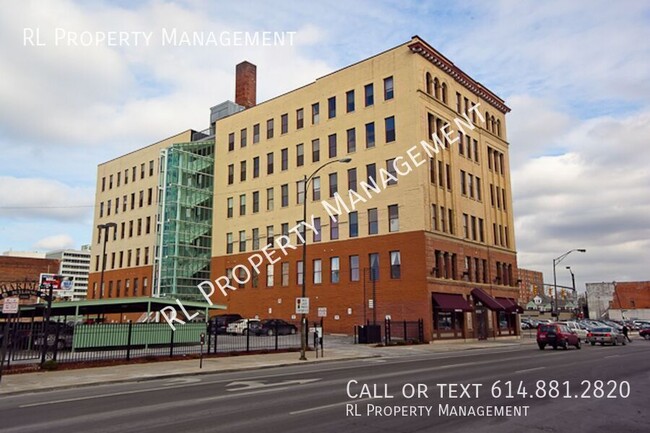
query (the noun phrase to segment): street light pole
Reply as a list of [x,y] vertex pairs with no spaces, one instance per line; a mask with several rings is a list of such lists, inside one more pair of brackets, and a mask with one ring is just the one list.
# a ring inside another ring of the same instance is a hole
[[[307,216],[307,193],[309,184],[320,170],[329,165],[335,163],[347,163],[351,162],[351,158],[340,158],[342,159],[333,160],[326,163],[317,168],[310,176],[304,175],[303,180],[303,229]],[[302,298],[306,298],[307,263],[307,239],[306,230],[303,230],[303,238],[302,259],[303,267],[302,290]],[[306,360],[307,336],[306,316],[304,312],[301,315],[301,348],[299,360]]]
[[566,269],[569,270],[570,273],[572,278],[572,284],[574,300],[576,304],[576,308],[578,305],[578,298],[576,290],[575,281],[575,275],[572,271],[571,267],[570,266],[566,266]]
[[556,319],[559,318],[559,312],[557,294],[556,265],[558,264],[571,253],[575,251],[585,253],[587,249],[572,249],[563,254],[557,258],[553,259],[553,268],[554,290],[554,298],[555,298],[553,306],[553,312],[555,315]]
[[109,229],[111,228],[117,229],[117,224],[113,222],[109,222],[104,224],[100,224],[97,226],[100,231],[104,230],[104,235],[102,255],[102,261],[100,277],[99,298],[102,299],[104,291],[103,289],[104,279],[104,273],[106,265],[106,244],[108,240]]

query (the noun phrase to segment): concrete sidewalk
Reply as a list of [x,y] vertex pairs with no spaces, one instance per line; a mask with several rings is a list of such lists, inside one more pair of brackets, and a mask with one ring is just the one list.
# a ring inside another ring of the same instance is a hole
[[518,340],[471,342],[450,342],[407,346],[373,347],[369,345],[352,345],[336,344],[331,348],[325,347],[325,357],[316,358],[315,352],[307,352],[308,361],[299,361],[299,352],[244,355],[203,359],[203,368],[199,369],[199,359],[155,362],[91,368],[3,375],[0,385],[0,396],[13,394],[92,385],[175,377],[266,368],[284,366],[368,358],[406,356],[416,354],[437,353],[499,347],[517,346],[535,342],[525,338]]

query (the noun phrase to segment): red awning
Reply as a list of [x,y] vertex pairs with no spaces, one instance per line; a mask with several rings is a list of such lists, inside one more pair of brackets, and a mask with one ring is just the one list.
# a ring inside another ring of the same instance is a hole
[[484,304],[488,308],[494,311],[503,311],[507,309],[496,300],[480,288],[476,288],[471,291],[471,295],[476,299]]
[[460,294],[432,293],[432,295],[435,305],[439,310],[452,311],[473,311],[473,309],[464,297]]
[[506,311],[509,312],[523,313],[523,308],[517,304],[517,303],[513,298],[509,298],[497,297],[496,300],[505,307]]

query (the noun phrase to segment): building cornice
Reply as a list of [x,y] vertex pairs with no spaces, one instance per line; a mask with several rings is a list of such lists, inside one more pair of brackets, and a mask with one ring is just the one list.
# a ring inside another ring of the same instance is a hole
[[444,72],[451,76],[454,80],[504,114],[511,112],[510,108],[506,106],[503,100],[481,84],[470,77],[439,52],[417,37],[414,37],[412,43],[408,45],[409,49],[414,53],[419,54]]

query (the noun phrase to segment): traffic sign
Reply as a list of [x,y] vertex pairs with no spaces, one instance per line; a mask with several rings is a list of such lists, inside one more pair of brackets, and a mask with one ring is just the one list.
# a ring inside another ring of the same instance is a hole
[[18,313],[19,303],[19,298],[13,297],[9,298],[5,298],[2,309],[2,313],[5,314],[16,314]]
[[318,317],[327,317],[327,307],[319,307],[318,310]]
[[309,298],[307,297],[297,297],[296,300],[296,314],[308,314],[309,312]]

